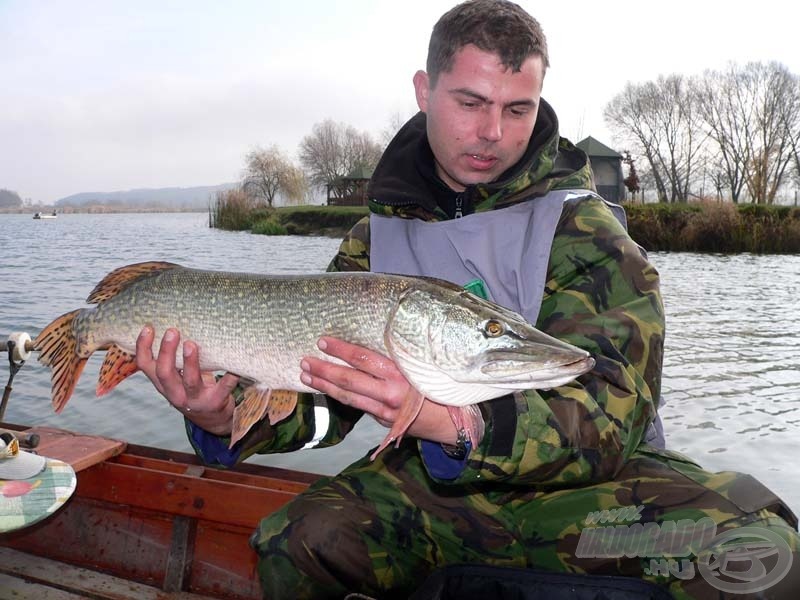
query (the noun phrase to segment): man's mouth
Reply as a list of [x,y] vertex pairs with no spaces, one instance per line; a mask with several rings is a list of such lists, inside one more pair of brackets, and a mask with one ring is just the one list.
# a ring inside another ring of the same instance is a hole
[[487,170],[493,167],[498,161],[497,157],[492,155],[474,154],[467,154],[467,159],[471,168],[478,170]]

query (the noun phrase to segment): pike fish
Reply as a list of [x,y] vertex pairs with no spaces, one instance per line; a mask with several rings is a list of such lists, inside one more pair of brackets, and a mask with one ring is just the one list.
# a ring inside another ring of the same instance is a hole
[[[273,425],[288,417],[296,407],[298,392],[317,392],[300,382],[300,363],[303,356],[317,356],[331,360],[315,344],[321,335],[334,336],[379,352],[392,359],[414,388],[405,401],[399,417],[373,457],[394,440],[398,441],[417,415],[425,397],[449,407],[471,405],[518,390],[561,386],[594,367],[590,353],[540,332],[518,314],[443,280],[361,272],[276,276],[190,269],[168,262],[146,262],[121,267],[108,274],[91,292],[86,302],[95,306],[65,313],[44,328],[34,342],[41,363],[51,367],[52,403],[57,413],[65,407],[90,355],[97,350],[107,350],[95,392],[101,396],[138,370],[135,363],[135,343],[143,325],[150,324],[156,332],[153,353],[157,357],[160,335],[169,327],[181,331],[181,340],[191,340],[198,345],[201,368],[206,371],[228,371],[251,382],[233,416],[231,447],[257,422],[267,416]],[[177,368],[182,368],[182,348],[176,354]]]

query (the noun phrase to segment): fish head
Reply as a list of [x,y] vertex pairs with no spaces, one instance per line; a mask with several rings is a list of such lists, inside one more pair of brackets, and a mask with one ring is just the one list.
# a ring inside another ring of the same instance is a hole
[[414,387],[431,399],[443,404],[462,405],[471,404],[525,389],[546,389],[565,384],[593,368],[594,360],[588,352],[539,331],[519,314],[463,290],[432,286],[408,290],[400,299],[387,325],[385,336],[386,347],[400,370]]

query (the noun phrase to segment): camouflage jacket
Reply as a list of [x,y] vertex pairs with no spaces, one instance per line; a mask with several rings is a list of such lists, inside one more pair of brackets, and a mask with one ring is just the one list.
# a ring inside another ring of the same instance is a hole
[[[593,370],[570,384],[546,391],[530,391],[484,403],[483,412],[487,422],[485,437],[470,453],[456,478],[444,479],[429,474],[443,483],[454,484],[489,481],[555,488],[611,479],[643,440],[644,433],[655,414],[655,399],[659,397],[664,333],[664,318],[658,274],[603,201],[589,196],[582,201],[566,204],[555,232],[548,266],[546,287],[537,325],[544,332],[591,351],[598,362]],[[529,149],[519,164],[492,184],[472,186],[465,192],[471,195],[475,212],[494,210],[543,195],[553,189],[595,189],[587,156],[559,134],[553,110],[543,102]],[[430,176],[419,172],[420,146],[427,146],[424,115],[417,115],[404,127],[386,151],[373,176],[370,189],[371,210],[380,214],[434,221],[448,218],[430,193]],[[303,447],[314,433],[314,409],[312,395],[302,395],[295,415],[271,429],[268,425],[247,435],[237,461],[255,452],[281,452]],[[329,270],[369,270],[370,243],[369,218],[363,219],[347,234]],[[319,446],[338,444],[362,414],[330,400],[330,425]]]

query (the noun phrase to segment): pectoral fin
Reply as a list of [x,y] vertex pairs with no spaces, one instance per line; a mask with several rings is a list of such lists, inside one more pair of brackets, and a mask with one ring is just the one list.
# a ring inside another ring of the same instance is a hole
[[298,399],[298,393],[294,391],[284,390],[272,390],[270,396],[267,412],[270,424],[274,425],[291,415],[297,405]]
[[135,361],[135,354],[127,352],[115,344],[108,349],[103,363],[101,367],[97,386],[96,387],[96,395],[101,396],[109,392],[121,382],[139,370]]
[[420,413],[424,400],[424,395],[411,387],[405,398],[401,410],[390,431],[369,459],[374,461],[378,454],[393,441],[395,441],[395,447],[399,446],[400,441],[407,430]]
[[243,399],[236,407],[234,411],[230,448],[239,441],[252,427],[256,423],[268,415],[270,425],[274,425],[289,416],[294,410],[297,404],[298,397],[297,392],[282,390],[271,390],[253,385],[244,390]]

